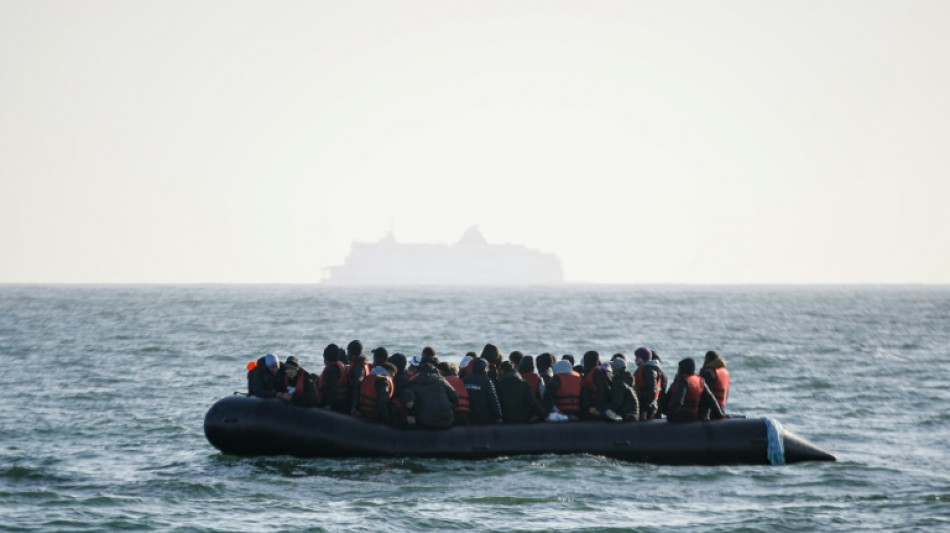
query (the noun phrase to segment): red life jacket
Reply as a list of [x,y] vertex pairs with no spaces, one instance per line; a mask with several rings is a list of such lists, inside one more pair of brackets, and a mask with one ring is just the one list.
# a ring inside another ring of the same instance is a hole
[[[636,370],[634,374],[634,382],[635,390],[640,391],[645,390],[645,380],[643,376],[647,366],[641,365]],[[654,401],[658,400],[662,390],[662,386],[659,375],[657,375],[656,389],[655,394]]]
[[555,404],[560,412],[564,414],[579,415],[581,410],[581,396],[582,380],[581,375],[573,371],[569,374],[559,374],[556,376],[560,383],[560,387],[556,390],[555,399]]
[[328,369],[332,366],[339,368],[340,373],[336,383],[337,401],[343,398],[349,397],[350,391],[350,382],[348,372],[348,367],[339,361],[335,361],[327,365],[322,372],[319,380],[321,395],[324,395],[324,391],[326,387],[326,374]]
[[595,402],[599,395],[600,391],[594,379],[595,374],[599,373],[603,373],[606,371],[599,365],[591,369],[583,378],[583,387],[587,392],[591,402]]
[[728,394],[730,383],[730,376],[728,370],[724,367],[719,367],[714,369],[716,378],[714,383],[711,388],[714,395],[721,408],[724,408],[727,402]]
[[[688,414],[695,418],[699,417],[699,406],[703,391],[705,382],[698,374],[692,374],[686,378],[686,383],[687,389],[683,405],[680,411],[680,415],[684,414]],[[672,399],[676,397],[680,380],[675,380],[669,392],[668,397],[672,404]]]
[[[301,369],[298,369],[294,385],[293,385],[295,389],[292,396],[296,398],[302,398],[305,392],[305,380],[310,379],[310,375]],[[284,388],[290,386],[290,381],[288,376],[284,375]],[[318,403],[319,397],[319,391],[315,390],[312,393],[314,397],[313,400]]]
[[388,396],[392,399],[394,388],[393,379],[389,376],[376,376],[368,375],[362,380],[359,391],[359,409],[362,416],[369,419],[378,419],[377,405],[379,398],[376,388],[376,382],[377,378],[382,377],[389,382],[389,389]]
[[534,372],[524,372],[520,374],[523,379],[531,385],[533,393],[537,398],[539,394],[540,376]]
[[458,403],[455,409],[456,412],[470,412],[470,408],[469,395],[466,386],[460,377],[450,375],[443,378],[454,388],[458,395]]

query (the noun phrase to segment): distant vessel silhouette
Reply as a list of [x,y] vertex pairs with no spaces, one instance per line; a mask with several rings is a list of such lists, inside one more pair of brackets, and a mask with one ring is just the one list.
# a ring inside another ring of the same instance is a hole
[[397,242],[392,231],[375,243],[354,242],[350,252],[341,266],[328,267],[329,276],[324,282],[328,284],[354,285],[527,285],[564,283],[561,260],[554,254],[530,249],[523,245],[489,244],[475,224],[467,230],[457,242],[451,245],[404,243]]

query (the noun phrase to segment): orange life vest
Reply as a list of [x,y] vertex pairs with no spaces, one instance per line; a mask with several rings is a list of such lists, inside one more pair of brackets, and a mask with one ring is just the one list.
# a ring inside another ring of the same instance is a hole
[[525,372],[520,374],[523,379],[531,385],[532,391],[536,398],[539,394],[540,377],[537,373],[533,372]]
[[369,375],[364,377],[359,390],[359,409],[362,416],[369,419],[374,419],[378,418],[377,405],[379,397],[376,387],[376,382],[377,378],[382,377],[389,382],[389,388],[388,397],[392,398],[394,390],[394,384],[393,379],[389,376],[375,376]]
[[[692,374],[686,378],[686,384],[687,388],[683,405],[681,409],[680,414],[686,413],[694,417],[699,417],[699,406],[703,391],[705,382],[698,374]],[[668,396],[672,404],[672,399],[676,397],[680,380],[675,379]]]
[[[647,367],[642,365],[637,368],[634,374],[634,382],[635,390],[640,391],[645,390],[645,380],[643,375]],[[656,388],[654,395],[654,401],[658,400],[662,390],[662,386],[660,377],[658,373],[657,377]]]
[[458,402],[455,408],[455,412],[470,412],[470,408],[469,395],[466,387],[462,379],[457,376],[448,375],[443,378],[454,388],[458,395]]
[[555,403],[559,411],[564,414],[579,415],[581,410],[581,399],[582,377],[576,372],[572,371],[570,374],[559,374],[556,376],[560,383],[560,387],[556,390],[555,397]]
[[714,383],[711,388],[714,395],[721,408],[724,408],[727,402],[730,383],[730,376],[728,370],[724,367],[719,367],[714,369],[716,378]]
[[340,373],[336,383],[337,401],[343,398],[349,397],[350,389],[350,382],[348,372],[348,367],[341,362],[335,361],[326,366],[320,376],[320,390],[322,395],[326,387],[326,373],[331,366],[335,366],[339,369]]
[[[301,369],[298,369],[294,385],[295,390],[291,396],[298,398],[302,398],[305,392],[305,380],[310,378],[309,374]],[[314,397],[313,400],[318,403],[319,399],[319,391],[315,390],[312,393]],[[284,374],[284,386],[285,388],[290,385],[290,379]]]

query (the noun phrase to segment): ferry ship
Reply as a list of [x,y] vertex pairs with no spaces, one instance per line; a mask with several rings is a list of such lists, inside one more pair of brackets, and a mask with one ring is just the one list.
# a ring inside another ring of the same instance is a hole
[[398,243],[392,231],[375,243],[354,242],[351,250],[342,265],[329,267],[329,276],[323,283],[334,285],[536,285],[559,284],[564,282],[561,260],[554,253],[544,253],[521,245],[488,243],[477,225],[469,228],[455,244],[438,244]]

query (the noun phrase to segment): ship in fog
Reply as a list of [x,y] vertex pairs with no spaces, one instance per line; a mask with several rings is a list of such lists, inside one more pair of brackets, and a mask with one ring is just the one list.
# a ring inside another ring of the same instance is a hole
[[522,245],[488,243],[477,226],[471,226],[455,244],[422,244],[397,242],[392,231],[376,243],[353,243],[351,251],[342,265],[328,268],[329,275],[324,283],[339,285],[535,285],[564,283],[561,260],[554,254],[537,251]]

